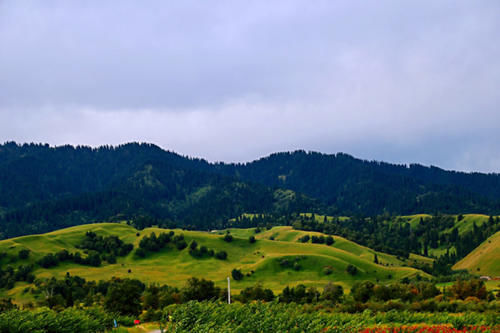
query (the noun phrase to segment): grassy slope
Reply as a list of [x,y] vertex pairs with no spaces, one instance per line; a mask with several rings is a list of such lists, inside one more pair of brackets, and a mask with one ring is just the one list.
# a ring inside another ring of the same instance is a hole
[[[305,244],[294,241],[304,234],[315,234],[311,232],[294,231],[289,227],[276,227],[256,235],[257,242],[253,244],[248,243],[248,236],[253,233],[252,229],[233,229],[234,240],[230,243],[224,242],[221,236],[216,233],[174,230],[178,233],[183,232],[188,243],[193,239],[211,249],[228,251],[228,258],[225,262],[214,258],[196,259],[189,255],[188,250],[179,251],[171,247],[150,255],[144,259],[139,259],[130,254],[126,257],[118,259],[117,263],[112,265],[105,264],[98,268],[66,263],[50,269],[38,268],[34,273],[40,277],[62,277],[66,272],[93,280],[108,279],[113,276],[136,278],[148,283],[157,282],[181,287],[190,276],[202,277],[216,281],[219,286],[224,287],[228,276],[233,268],[240,268],[245,273],[255,270],[253,275],[242,280],[232,282],[232,289],[236,291],[259,282],[276,291],[281,291],[284,286],[303,283],[309,286],[321,287],[329,281],[334,281],[341,284],[348,289],[355,281],[369,279],[374,280],[389,281],[389,275],[394,280],[417,274],[417,270],[405,267],[398,267],[400,261],[395,257],[377,252],[380,262],[395,266],[378,265],[373,263],[374,251],[339,237],[335,237],[335,244],[331,246],[310,243]],[[85,232],[91,230],[102,235],[117,235],[125,241],[133,243],[136,248],[142,236],[152,232],[161,233],[164,229],[150,228],[140,231],[140,237],[136,236],[137,230],[125,224],[102,223],[73,227],[46,234],[28,236],[0,241],[0,250],[14,255],[22,248],[30,249],[32,254],[29,260],[36,260],[48,253],[66,249],[72,252],[78,251],[74,246],[79,243]],[[301,256],[300,264],[303,268],[299,271],[282,268],[279,264],[279,259],[288,258],[293,259],[297,256]],[[21,291],[27,285],[19,283],[8,293],[22,299]],[[360,272],[354,277],[344,272],[349,263],[357,266]],[[327,265],[333,269],[333,273],[327,276],[322,271]],[[276,241],[267,239],[274,234]]]
[[[455,227],[457,227],[460,234],[471,230],[474,222],[479,226],[488,221],[489,217],[488,215],[480,214],[464,214],[462,220],[458,221],[458,216],[455,216]],[[397,219],[400,221],[408,222],[413,229],[419,222],[421,218],[425,221],[425,219],[433,217],[431,215],[425,214],[417,214],[415,215],[401,216]],[[451,232],[451,228],[443,231],[444,233]]]
[[[464,214],[462,220],[458,221],[458,216],[455,216],[455,223],[454,227],[458,229],[459,234],[463,234],[472,230],[474,222],[477,226],[481,226],[484,223],[488,221],[489,217],[488,215],[480,214]],[[437,249],[430,249],[429,253],[433,255],[438,256],[445,254],[446,248],[442,247]],[[447,233],[451,232],[452,228],[443,231],[443,233]],[[451,248],[454,249],[454,247]]]
[[[457,227],[459,234],[462,234],[471,230],[472,230],[474,222],[478,226],[479,226],[488,221],[489,217],[488,215],[480,214],[464,214],[462,220],[458,221],[458,215],[455,216],[455,223],[454,227]],[[430,218],[433,216],[426,214],[417,214],[415,215],[401,216],[397,219],[402,222],[408,222],[412,228],[415,228],[419,222],[421,218],[425,221],[426,218]],[[446,253],[446,247],[441,247],[436,249],[429,249],[429,254],[438,257]],[[442,233],[447,233],[451,232],[452,228],[443,231]],[[425,259],[423,260],[417,260],[425,263]],[[426,258],[425,257],[421,257],[420,259]],[[428,259],[432,261],[432,259]]]
[[488,221],[489,217],[488,215],[478,214],[465,214],[467,215],[463,215],[463,219],[462,220],[455,223],[455,227],[457,227],[460,234],[472,230],[474,222],[475,222],[477,226],[479,226]]
[[398,218],[402,221],[407,222],[408,222],[412,228],[415,228],[416,226],[419,222],[421,218],[424,220],[427,218],[431,218],[431,215],[425,214],[416,214],[414,215],[402,216]]
[[[500,276],[500,232],[498,232],[490,237],[473,251],[452,267],[455,269],[466,269],[475,274],[488,275],[493,277]],[[481,268],[478,272],[477,268]]]

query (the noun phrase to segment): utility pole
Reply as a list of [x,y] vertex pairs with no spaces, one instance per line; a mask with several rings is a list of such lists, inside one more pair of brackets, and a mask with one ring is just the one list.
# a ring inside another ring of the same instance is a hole
[[230,285],[230,279],[231,278],[227,277],[228,285],[228,304],[231,304],[231,300]]

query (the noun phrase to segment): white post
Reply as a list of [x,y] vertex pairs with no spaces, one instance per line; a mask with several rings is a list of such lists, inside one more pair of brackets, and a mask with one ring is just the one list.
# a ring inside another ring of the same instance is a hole
[[228,285],[228,304],[231,304],[231,300],[230,285],[230,279],[231,278],[227,277]]

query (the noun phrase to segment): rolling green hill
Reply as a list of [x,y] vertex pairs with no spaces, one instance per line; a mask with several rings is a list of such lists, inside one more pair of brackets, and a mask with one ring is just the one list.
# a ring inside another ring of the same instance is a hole
[[[380,264],[374,264],[373,259],[376,252],[340,237],[334,237],[335,243],[331,246],[321,244],[301,243],[295,240],[306,234],[312,235],[318,233],[298,231],[288,227],[276,227],[256,234],[253,229],[230,229],[234,239],[230,243],[223,241],[222,231],[207,232],[174,230],[176,234],[183,233],[187,243],[194,239],[199,244],[218,251],[225,250],[228,254],[227,260],[219,260],[212,257],[200,259],[192,257],[187,249],[180,251],[171,246],[141,259],[131,253],[125,257],[119,257],[116,264],[104,264],[100,267],[83,266],[72,263],[63,263],[56,267],[46,269],[38,267],[34,272],[37,277],[63,277],[67,272],[92,280],[105,280],[114,276],[136,278],[148,283],[156,282],[181,287],[189,277],[194,276],[214,280],[218,286],[224,287],[233,267],[241,269],[244,274],[255,272],[240,281],[232,281],[232,289],[236,291],[259,282],[275,291],[280,291],[287,285],[302,283],[311,286],[321,287],[332,280],[348,289],[355,281],[364,280],[394,281],[407,277],[426,274],[415,269],[401,266],[402,262],[393,256],[377,252]],[[29,259],[15,262],[14,266],[36,261],[46,254],[65,249],[71,252],[82,251],[75,247],[83,238],[86,231],[93,231],[99,235],[117,235],[126,242],[133,243],[136,249],[141,239],[152,232],[158,234],[166,229],[150,228],[139,231],[126,224],[108,223],[99,223],[68,228],[45,234],[21,237],[0,241],[0,251],[15,257],[21,249],[29,249],[32,253]],[[21,294],[27,285],[18,282],[15,288],[5,293],[21,301],[29,299],[29,295]],[[297,261],[301,268],[297,271],[291,268],[285,268],[280,265],[282,259],[287,259],[291,262]],[[356,266],[359,271],[357,275],[351,276],[345,271],[348,264]],[[257,241],[252,244],[247,239],[251,235],[255,235]],[[324,272],[326,266],[333,272],[328,276]],[[6,264],[7,259],[3,259],[2,265]],[[269,240],[272,235],[275,240]]]
[[[455,215],[452,214],[448,215],[441,215],[441,217],[445,217],[447,221],[443,220],[436,225],[431,227],[433,232],[439,239],[439,245],[434,248],[429,248],[429,256],[439,257],[449,251],[455,252],[457,250],[455,246],[449,242],[450,236],[454,231],[457,236],[464,236],[467,234],[473,233],[476,227],[491,225],[490,216],[483,214],[463,214]],[[426,214],[415,214],[417,215],[399,216],[392,219],[398,224],[408,223],[411,228],[419,233],[418,230],[421,226],[421,224],[432,223],[434,216]],[[425,235],[420,233],[419,238],[422,242],[422,236],[429,238],[429,235]],[[496,220],[500,218],[499,216],[491,216],[492,219]],[[468,250],[464,255],[467,254],[475,248],[475,246]],[[488,232],[495,233],[495,229],[494,229]]]
[[460,234],[462,234],[473,229],[474,222],[477,226],[481,226],[484,223],[488,221],[489,217],[488,215],[480,214],[465,214],[461,220],[458,220],[458,215],[457,217],[457,221],[455,225],[455,226],[458,230]]
[[[474,222],[478,227],[489,220],[489,216],[484,214],[466,214],[462,215],[452,215],[455,220],[454,227],[441,231],[448,234],[453,228],[457,228],[459,233],[462,234],[473,229]],[[414,214],[416,215],[401,216],[397,218],[398,222],[405,222],[409,223],[412,228],[415,228],[422,218],[424,222],[428,219],[432,218],[432,215],[426,214]],[[461,216],[461,218],[458,217]]]
[[473,251],[464,258],[454,265],[453,269],[466,269],[472,273],[494,277],[500,276],[500,232],[498,232],[490,237]]

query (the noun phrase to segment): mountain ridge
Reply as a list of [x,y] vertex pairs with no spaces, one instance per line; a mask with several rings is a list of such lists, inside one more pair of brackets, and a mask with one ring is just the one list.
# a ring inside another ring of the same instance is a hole
[[[117,146],[101,146],[96,148],[68,145],[53,147],[46,144],[20,144],[9,142],[0,146],[0,223],[5,237],[23,234],[11,228],[22,226],[30,232],[53,230],[57,228],[97,221],[146,217],[201,229],[223,227],[226,221],[247,212],[273,214],[287,214],[308,211],[319,212],[330,215],[370,215],[385,214],[404,215],[418,213],[475,213],[496,214],[500,213],[500,175],[451,171],[417,164],[401,165],[359,159],[344,153],[326,154],[301,150],[276,153],[247,163],[211,163],[203,159],[183,156],[148,143],[129,143]],[[292,191],[284,196],[283,191]]]

